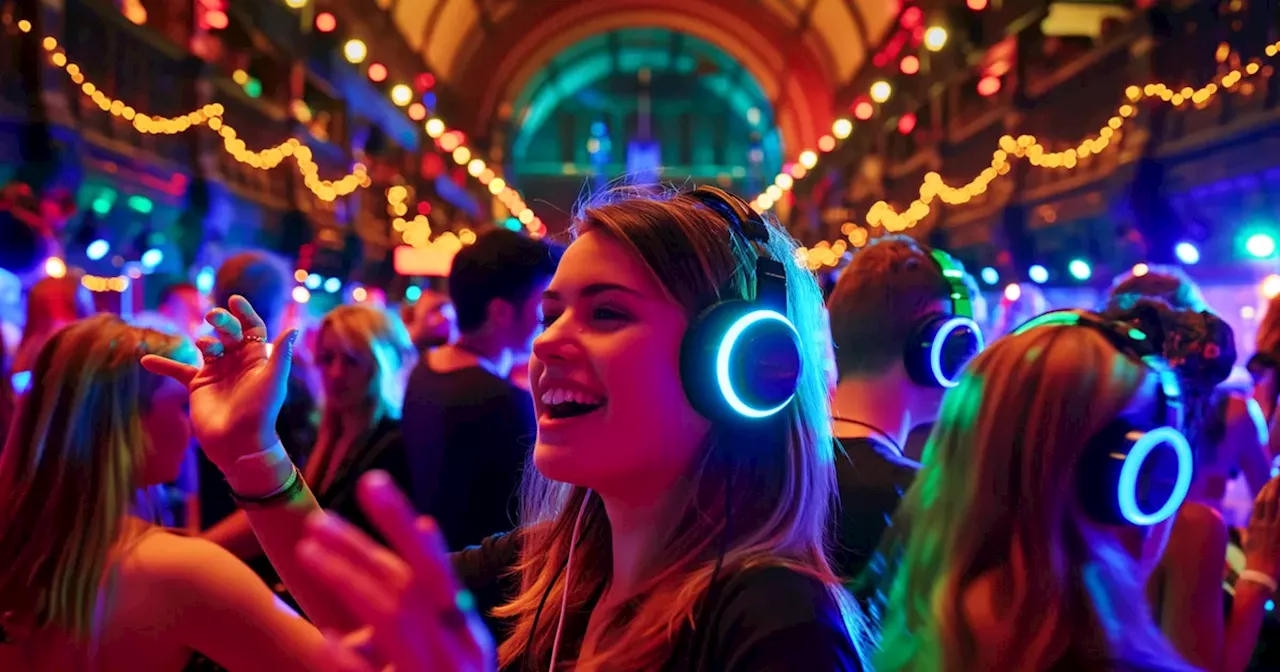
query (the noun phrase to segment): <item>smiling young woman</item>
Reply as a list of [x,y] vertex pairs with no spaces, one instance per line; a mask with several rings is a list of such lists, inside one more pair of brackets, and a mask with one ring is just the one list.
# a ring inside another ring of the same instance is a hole
[[[823,302],[814,277],[794,263],[794,242],[740,199],[717,189],[703,188],[674,194],[616,193],[580,213],[575,236],[543,298],[544,330],[534,343],[529,372],[538,414],[538,439],[522,492],[523,525],[517,532],[458,555],[452,565],[471,588],[516,569],[521,590],[495,613],[514,624],[498,656],[504,670],[546,669],[572,661],[577,669],[861,670],[863,637],[860,615],[832,572],[825,555],[835,477],[822,344],[798,337],[820,329]],[[264,328],[246,302],[233,300],[234,324],[219,320],[219,341],[205,341],[206,367],[199,371],[148,357],[147,365],[190,383],[196,436],[240,496],[257,496],[248,517],[277,569],[304,608],[334,619],[346,615],[373,626],[373,641],[385,657],[408,669],[481,669],[488,650],[475,627],[471,600],[449,592],[454,580],[442,564],[439,537],[427,519],[414,523],[403,502],[388,504],[385,480],[362,491],[373,520],[401,554],[398,558],[331,517],[304,521],[317,507],[283,452],[272,448],[271,424],[288,358],[266,358]]]

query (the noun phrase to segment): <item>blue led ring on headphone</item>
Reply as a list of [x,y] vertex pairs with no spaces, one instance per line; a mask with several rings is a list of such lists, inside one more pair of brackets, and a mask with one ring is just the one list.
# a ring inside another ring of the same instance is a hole
[[1083,507],[1093,519],[1108,524],[1150,526],[1166,520],[1175,514],[1187,497],[1194,472],[1194,460],[1190,445],[1181,430],[1184,420],[1182,395],[1177,376],[1145,333],[1125,323],[1112,322],[1094,314],[1077,310],[1057,310],[1035,318],[1014,330],[1015,335],[1043,326],[1079,326],[1089,328],[1104,336],[1117,351],[1144,365],[1148,378],[1125,410],[1090,438],[1077,466],[1077,484]]
[[[1193,456],[1188,442],[1183,434],[1174,427],[1164,426],[1143,433],[1132,442],[1132,446],[1121,467],[1117,487],[1117,503],[1120,516],[1134,525],[1152,525],[1163,521],[1174,515],[1185,499],[1189,491],[1194,470]],[[1144,511],[1137,497],[1142,469],[1153,452],[1163,445],[1174,451],[1177,461],[1176,481],[1167,499],[1159,508],[1152,512]]]
[[984,349],[985,343],[981,330],[973,318],[974,314],[968,288],[963,281],[964,269],[948,254],[940,250],[929,250],[928,257],[941,273],[948,286],[951,306],[948,313],[933,313],[925,315],[917,321],[906,344],[904,362],[908,373],[916,384],[928,387],[951,388],[959,384],[960,373],[966,363]]
[[712,210],[729,225],[730,236],[740,238],[757,251],[754,300],[735,299],[715,303],[692,322],[682,343],[680,361],[683,388],[695,410],[710,419],[738,424],[762,421],[775,416],[789,406],[796,394],[803,365],[798,331],[787,315],[786,269],[783,264],[770,257],[765,247],[770,237],[768,225],[744,201],[718,189],[702,186],[684,194]]

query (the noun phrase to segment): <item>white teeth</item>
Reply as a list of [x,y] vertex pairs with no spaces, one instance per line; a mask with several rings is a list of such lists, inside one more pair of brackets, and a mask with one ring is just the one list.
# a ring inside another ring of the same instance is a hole
[[573,390],[562,388],[551,388],[543,392],[541,398],[542,403],[549,406],[553,406],[570,402],[589,405],[598,405],[604,402],[603,398],[577,390]]

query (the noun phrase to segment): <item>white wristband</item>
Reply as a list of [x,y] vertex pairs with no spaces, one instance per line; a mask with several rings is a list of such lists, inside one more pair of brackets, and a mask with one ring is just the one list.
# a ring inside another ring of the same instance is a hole
[[256,496],[281,486],[276,472],[282,470],[282,465],[289,462],[289,457],[282,444],[278,440],[274,445],[265,450],[240,457],[222,470],[225,480],[238,492],[246,496]]
[[1276,593],[1280,588],[1275,578],[1260,571],[1247,569],[1240,572],[1237,577],[1239,581],[1249,581],[1266,587],[1270,593]]

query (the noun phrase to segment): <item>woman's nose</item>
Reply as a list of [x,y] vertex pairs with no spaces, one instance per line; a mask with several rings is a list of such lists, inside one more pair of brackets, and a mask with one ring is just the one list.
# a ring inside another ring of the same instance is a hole
[[543,361],[552,361],[563,360],[573,355],[578,349],[577,338],[582,329],[574,326],[570,317],[567,313],[549,325],[545,325],[534,338],[532,350],[534,356]]

